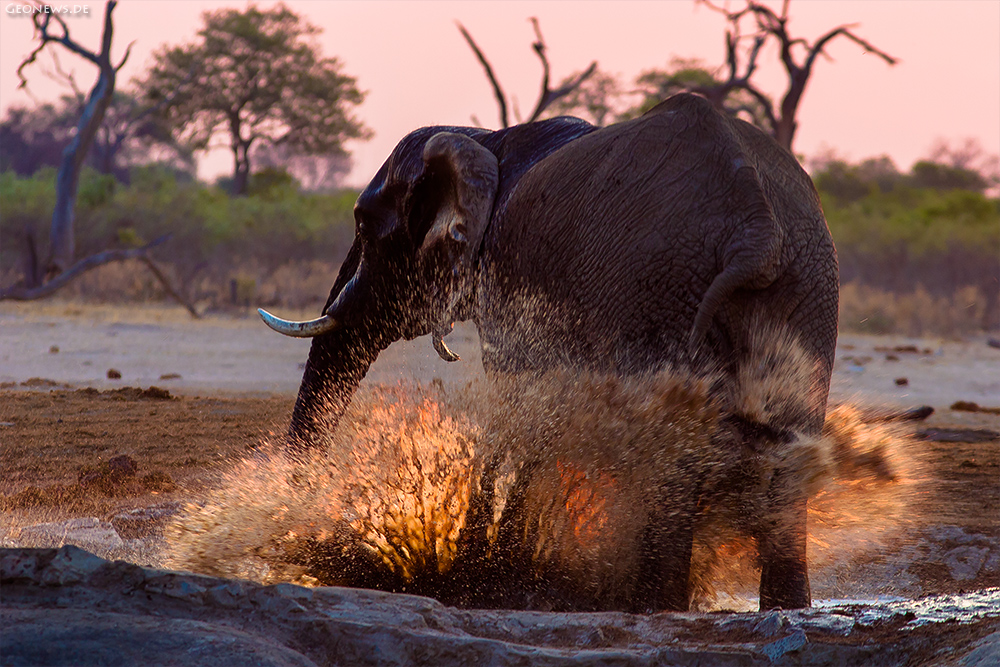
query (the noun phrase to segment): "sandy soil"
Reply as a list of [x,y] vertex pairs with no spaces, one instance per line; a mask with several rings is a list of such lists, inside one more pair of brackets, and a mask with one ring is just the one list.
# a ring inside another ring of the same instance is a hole
[[[282,336],[269,330],[254,312],[241,315],[207,315],[195,321],[184,309],[152,306],[85,306],[56,303],[35,304],[0,303],[0,383],[6,388],[20,387],[30,378],[42,378],[75,388],[111,389],[126,386],[160,386],[176,394],[274,395],[295,396],[309,349],[309,341]],[[381,356],[368,374],[368,381],[385,383],[407,378],[461,381],[481,373],[477,335],[472,325],[459,325],[446,341],[463,360],[448,365],[433,351],[430,337],[396,343]],[[281,311],[275,314],[285,317],[312,318],[315,313]],[[109,381],[107,373],[111,368],[120,372],[122,378]]]
[[[156,307],[110,308],[51,303],[45,304],[0,304],[0,469],[0,510],[6,533],[19,526],[77,516],[109,518],[125,509],[182,500],[211,483],[214,474],[286,427],[309,344],[271,333],[255,316],[212,316],[193,321],[180,309]],[[1000,430],[1000,411],[973,412],[949,409],[957,400],[1000,409],[1000,350],[987,346],[985,337],[966,341],[914,340],[889,336],[844,335],[838,351],[831,399],[870,407],[931,405],[936,411],[925,427]],[[924,449],[934,493],[916,503],[915,536],[945,527],[960,527],[926,547],[925,551],[956,549],[969,534],[1000,546],[1000,440],[971,443],[927,442]],[[460,384],[481,374],[475,328],[460,324],[447,341],[464,359],[447,365],[433,351],[429,337],[393,345],[376,363],[365,382],[392,383],[405,378]],[[921,578],[921,594],[1000,585],[1000,569],[984,569],[973,579],[955,580],[940,556],[908,570]],[[125,453],[139,468],[127,485],[86,484],[112,459]],[[885,565],[878,559],[860,564],[869,571]],[[107,370],[118,369],[121,379],[108,379]],[[148,391],[154,385],[167,391]]]
[[[281,336],[268,330],[253,312],[240,315],[208,315],[196,321],[180,308],[156,306],[110,307],[49,302],[40,304],[0,303],[0,381],[7,389],[37,377],[78,388],[110,389],[125,386],[162,386],[177,394],[221,393],[228,395],[295,395],[310,342]],[[985,335],[963,341],[852,334],[841,334],[831,394],[831,401],[861,400],[872,405],[900,406],[929,405],[942,409],[961,399],[987,406],[1000,406],[1000,350],[987,345]],[[472,324],[458,324],[446,341],[463,359],[451,365],[439,360],[428,337],[396,343],[383,353],[369,373],[369,382],[390,382],[409,377],[426,382],[436,378],[459,382],[481,375],[477,334]],[[313,317],[315,313],[279,312],[286,317]],[[108,369],[119,370],[120,380],[107,379]],[[904,386],[895,382],[903,377],[908,381]]]

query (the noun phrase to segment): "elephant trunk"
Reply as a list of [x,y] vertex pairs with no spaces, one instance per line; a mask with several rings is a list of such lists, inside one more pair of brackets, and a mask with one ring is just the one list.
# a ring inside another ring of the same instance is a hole
[[342,266],[323,311],[324,316],[336,321],[338,326],[314,336],[287,434],[289,450],[301,452],[322,446],[345,412],[355,391],[380,352],[397,337],[395,327],[391,327],[384,308],[379,308],[371,289],[370,278],[362,267],[360,243],[355,243]]
[[327,435],[332,432],[343,415],[355,391],[379,353],[389,345],[388,336],[372,327],[362,326],[340,330],[314,338],[303,376],[288,432],[288,445],[291,450],[300,452],[322,446]]

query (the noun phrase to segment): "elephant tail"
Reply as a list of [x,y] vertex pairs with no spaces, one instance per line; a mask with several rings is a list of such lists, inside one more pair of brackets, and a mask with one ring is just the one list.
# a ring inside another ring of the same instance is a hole
[[692,356],[696,354],[719,308],[739,289],[765,289],[778,277],[781,252],[785,234],[768,201],[756,169],[746,165],[746,160],[739,156],[733,163],[740,165],[736,170],[729,191],[725,196],[742,215],[744,221],[737,225],[720,252],[723,258],[722,270],[713,279],[700,302],[688,340],[688,349]]

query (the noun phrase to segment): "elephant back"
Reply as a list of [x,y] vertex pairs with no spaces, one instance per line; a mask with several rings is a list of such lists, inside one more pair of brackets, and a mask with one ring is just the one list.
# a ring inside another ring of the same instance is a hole
[[725,365],[748,344],[750,320],[779,320],[800,331],[807,349],[828,366],[836,340],[836,258],[815,190],[797,162],[758,129],[720,114],[703,98],[684,94],[669,99],[638,119],[604,128],[570,142],[533,166],[516,184],[503,209],[495,215],[484,243],[478,301],[485,364],[513,371],[570,363],[582,367],[626,373],[640,372],[665,364],[691,364],[690,338],[712,284],[736,265],[743,267],[709,316],[698,356],[699,363]]

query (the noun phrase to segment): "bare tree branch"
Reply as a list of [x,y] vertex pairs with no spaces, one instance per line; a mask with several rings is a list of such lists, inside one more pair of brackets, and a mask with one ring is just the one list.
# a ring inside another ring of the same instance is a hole
[[[17,74],[20,80],[19,88],[27,87],[27,80],[23,74],[24,68],[35,62],[41,51],[51,42],[62,44],[65,48],[99,66],[101,65],[99,55],[81,46],[70,38],[68,28],[64,20],[57,14],[39,11],[32,14],[32,18],[35,34],[39,40],[38,46],[22,61],[17,70]],[[48,30],[53,19],[58,23],[62,31],[62,36],[53,35]],[[116,0],[110,0],[108,9],[105,17],[109,17]],[[40,3],[32,1],[32,5],[41,9]],[[107,24],[104,29],[107,31]]]
[[529,118],[528,123],[539,119],[542,113],[552,104],[559,99],[571,93],[596,71],[597,61],[592,62],[588,68],[578,76],[568,82],[564,85],[554,90],[550,89],[550,66],[546,54],[546,47],[537,18],[533,17],[530,20],[533,26],[536,37],[536,41],[531,45],[542,62],[543,72],[541,91],[534,110]]
[[35,300],[49,296],[85,273],[105,264],[133,259],[141,259],[164,287],[168,294],[180,303],[196,318],[200,317],[195,308],[174,289],[167,278],[152,261],[148,254],[151,249],[166,242],[170,237],[169,233],[140,248],[108,250],[94,254],[77,262],[56,277],[37,287],[17,285],[0,291],[0,301],[5,300],[24,301]]
[[[745,90],[761,102],[771,125],[773,137],[782,145],[790,151],[797,126],[795,117],[816,59],[820,55],[828,56],[825,52],[826,45],[837,37],[843,36],[883,59],[888,65],[895,65],[898,60],[853,33],[854,25],[843,25],[830,30],[811,44],[805,39],[791,37],[788,30],[790,0],[783,0],[780,16],[769,7],[755,0],[746,0],[745,7],[735,12],[716,5],[709,0],[696,0],[712,9],[724,15],[731,26],[726,35],[727,61],[730,73],[729,81],[722,84],[722,88]],[[766,97],[749,80],[755,69],[754,64],[763,41],[772,36],[778,43],[780,57],[788,78],[788,84],[781,103],[780,116],[776,115],[770,102],[764,103]],[[753,16],[757,26],[756,41],[748,56],[748,66],[744,77],[736,77],[738,54],[737,48],[741,20],[747,16]],[[792,48],[801,46],[806,49],[805,59],[801,64],[796,61]]]
[[774,111],[773,104],[769,97],[748,82],[748,83],[740,87],[754,97],[760,103],[769,124],[772,128],[776,128],[778,124],[778,120]]
[[180,304],[197,320],[201,317],[193,305],[176,290],[174,289],[169,280],[162,272],[152,259],[148,254],[143,254],[138,257],[150,270],[159,281],[169,295]]
[[71,89],[79,104],[82,105],[85,99],[85,94],[78,86],[73,72],[67,72],[62,68],[57,51],[52,51],[51,54],[54,65],[54,72],[46,72],[47,75],[54,80],[61,81]]
[[809,49],[809,53],[803,69],[807,70],[811,69],[816,56],[821,53],[824,53],[823,49],[829,41],[838,36],[843,36],[851,40],[866,49],[866,53],[872,53],[880,57],[889,65],[894,65],[898,63],[898,59],[893,57],[882,51],[865,40],[855,35],[850,31],[851,25],[845,25],[832,30],[822,37],[818,39],[814,45]]
[[118,64],[114,68],[116,72],[121,70],[127,62],[129,57],[131,53],[131,49],[136,42],[132,40],[127,46],[122,58]]
[[489,62],[469,33],[461,23],[456,22],[456,25],[483,67],[487,77],[493,88],[499,109],[501,128],[509,127],[506,98]]
[[540,115],[546,105],[546,99],[550,93],[549,83],[550,79],[550,65],[545,53],[546,48],[537,17],[531,17],[530,21],[533,27],[536,39],[532,44],[533,49],[541,61],[543,69],[541,89],[535,109],[529,119],[529,122],[537,119]]
[[[526,122],[537,121],[547,108],[557,100],[571,93],[597,70],[597,61],[592,62],[586,70],[555,90],[550,88],[550,66],[546,53],[546,47],[537,18],[530,18],[536,38],[531,46],[541,61],[543,69],[540,94],[534,108]],[[457,22],[458,28],[483,67],[492,86],[497,100],[500,114],[501,128],[509,127],[509,121],[506,97],[494,74],[490,64],[469,33],[461,24]],[[515,107],[515,116],[521,121]]]

